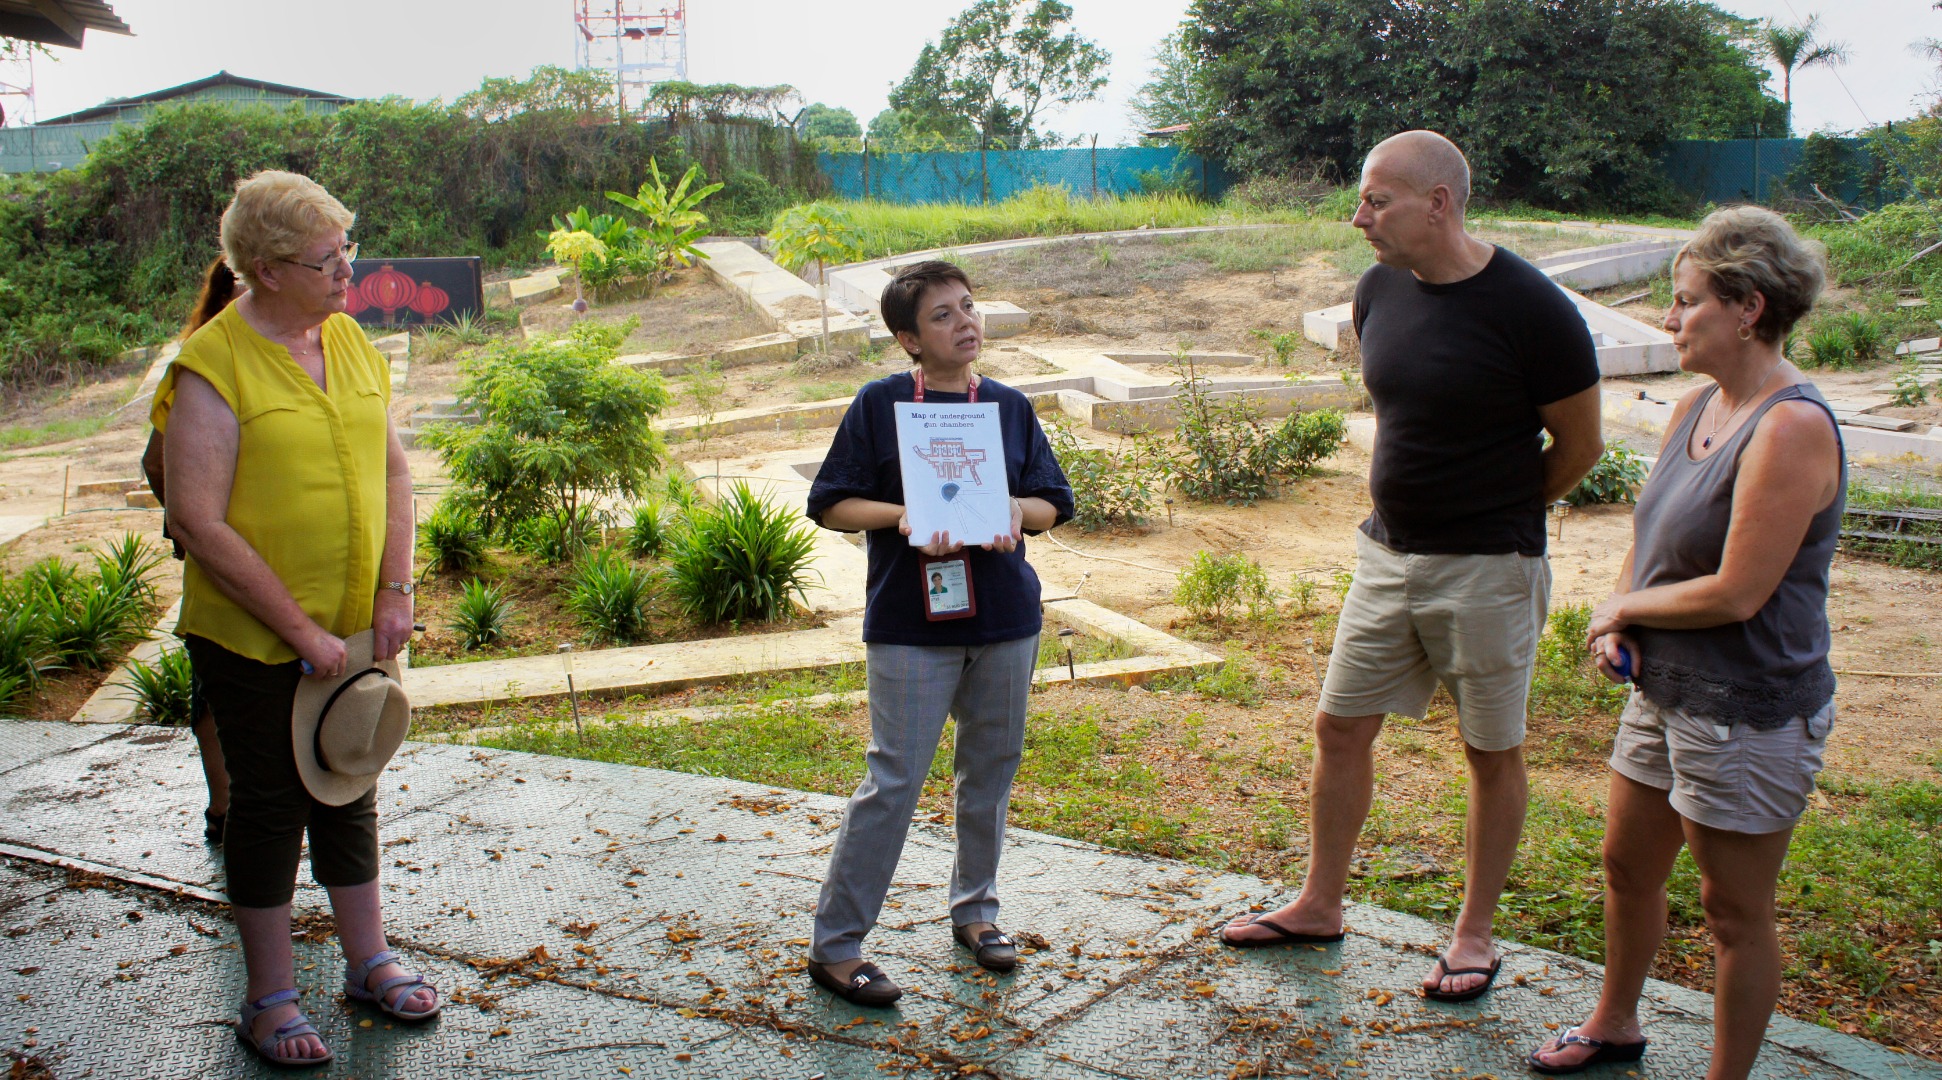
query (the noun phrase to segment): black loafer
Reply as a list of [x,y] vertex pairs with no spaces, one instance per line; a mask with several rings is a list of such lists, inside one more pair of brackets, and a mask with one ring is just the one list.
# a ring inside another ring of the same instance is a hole
[[838,979],[824,965],[811,961],[807,963],[808,973],[813,981],[851,1004],[869,1007],[883,1007],[891,1005],[901,997],[903,992],[879,967],[867,961],[856,968],[847,982]]
[[952,936],[957,943],[971,950],[978,965],[993,972],[1008,973],[1015,968],[1017,961],[1017,949],[1012,939],[1001,931],[994,929],[981,932],[975,942],[969,939],[964,927],[953,926]]

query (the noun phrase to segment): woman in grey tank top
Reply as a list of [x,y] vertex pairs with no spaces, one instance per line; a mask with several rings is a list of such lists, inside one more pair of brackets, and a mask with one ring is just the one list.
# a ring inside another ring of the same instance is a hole
[[1826,606],[1829,566],[1838,536],[1846,479],[1838,430],[1821,394],[1784,359],[1780,342],[1813,304],[1824,282],[1823,256],[1773,213],[1753,206],[1712,213],[1675,261],[1673,306],[1665,319],[1684,368],[1710,380],[1681,399],[1634,516],[1634,541],[1613,596],[1594,609],[1588,643],[1603,674],[1636,684],[1615,740],[1605,843],[1607,968],[1599,1003],[1590,1018],[1545,1043],[1529,1060],[1539,1073],[1569,1073],[1602,1062],[1638,1060],[1646,1046],[1636,1006],[1668,920],[1665,884],[1682,845],[1692,849],[1716,956],[1715,1037],[1708,1080],[1749,1076],[1780,989],[1781,962],[1774,917],[1775,886],[1792,831],[1814,787],[1834,709]]

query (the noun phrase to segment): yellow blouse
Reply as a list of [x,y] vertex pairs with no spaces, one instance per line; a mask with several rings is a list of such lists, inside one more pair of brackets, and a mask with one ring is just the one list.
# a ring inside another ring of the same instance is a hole
[[[341,637],[370,627],[385,538],[390,367],[349,315],[333,314],[322,327],[327,393],[293,360],[286,349],[254,331],[232,304],[189,337],[159,384],[150,418],[165,434],[178,371],[190,370],[210,381],[239,420],[240,438],[226,521],[261,555],[303,610],[322,627]],[[299,655],[277,634],[222,593],[192,557],[186,561],[179,634],[200,636],[236,653],[266,663],[286,663]]]

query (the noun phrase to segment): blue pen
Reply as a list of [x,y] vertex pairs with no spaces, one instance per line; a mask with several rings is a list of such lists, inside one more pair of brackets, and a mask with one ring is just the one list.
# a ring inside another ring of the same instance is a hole
[[1623,680],[1628,682],[1632,681],[1634,673],[1634,666],[1630,650],[1624,646],[1620,644],[1617,659],[1610,664],[1612,670]]

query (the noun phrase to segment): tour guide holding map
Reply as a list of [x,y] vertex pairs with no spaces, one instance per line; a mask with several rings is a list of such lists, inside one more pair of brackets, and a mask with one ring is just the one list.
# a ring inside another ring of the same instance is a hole
[[[928,260],[901,270],[882,293],[881,317],[916,365],[911,372],[877,380],[862,387],[838,429],[809,495],[807,513],[820,526],[839,531],[867,531],[867,597],[864,622],[871,726],[866,775],[847,807],[817,906],[807,969],[813,980],[856,1005],[890,1005],[903,992],[880,968],[862,959],[861,944],[879,915],[947,715],[958,721],[954,767],[957,851],[949,898],[953,935],[987,970],[1010,971],[1017,961],[1012,940],[997,928],[996,878],[1011,785],[1021,756],[1028,699],[1042,626],[1039,579],[1025,559],[1023,532],[1043,532],[1073,516],[1073,494],[1025,395],[970,372],[982,346],[983,329],[965,272],[950,263]],[[958,537],[936,532],[915,547],[906,511],[895,412],[897,403],[989,403],[997,406],[1010,504],[1010,532],[990,537]],[[933,572],[968,580],[970,610],[939,611],[932,603]]]

